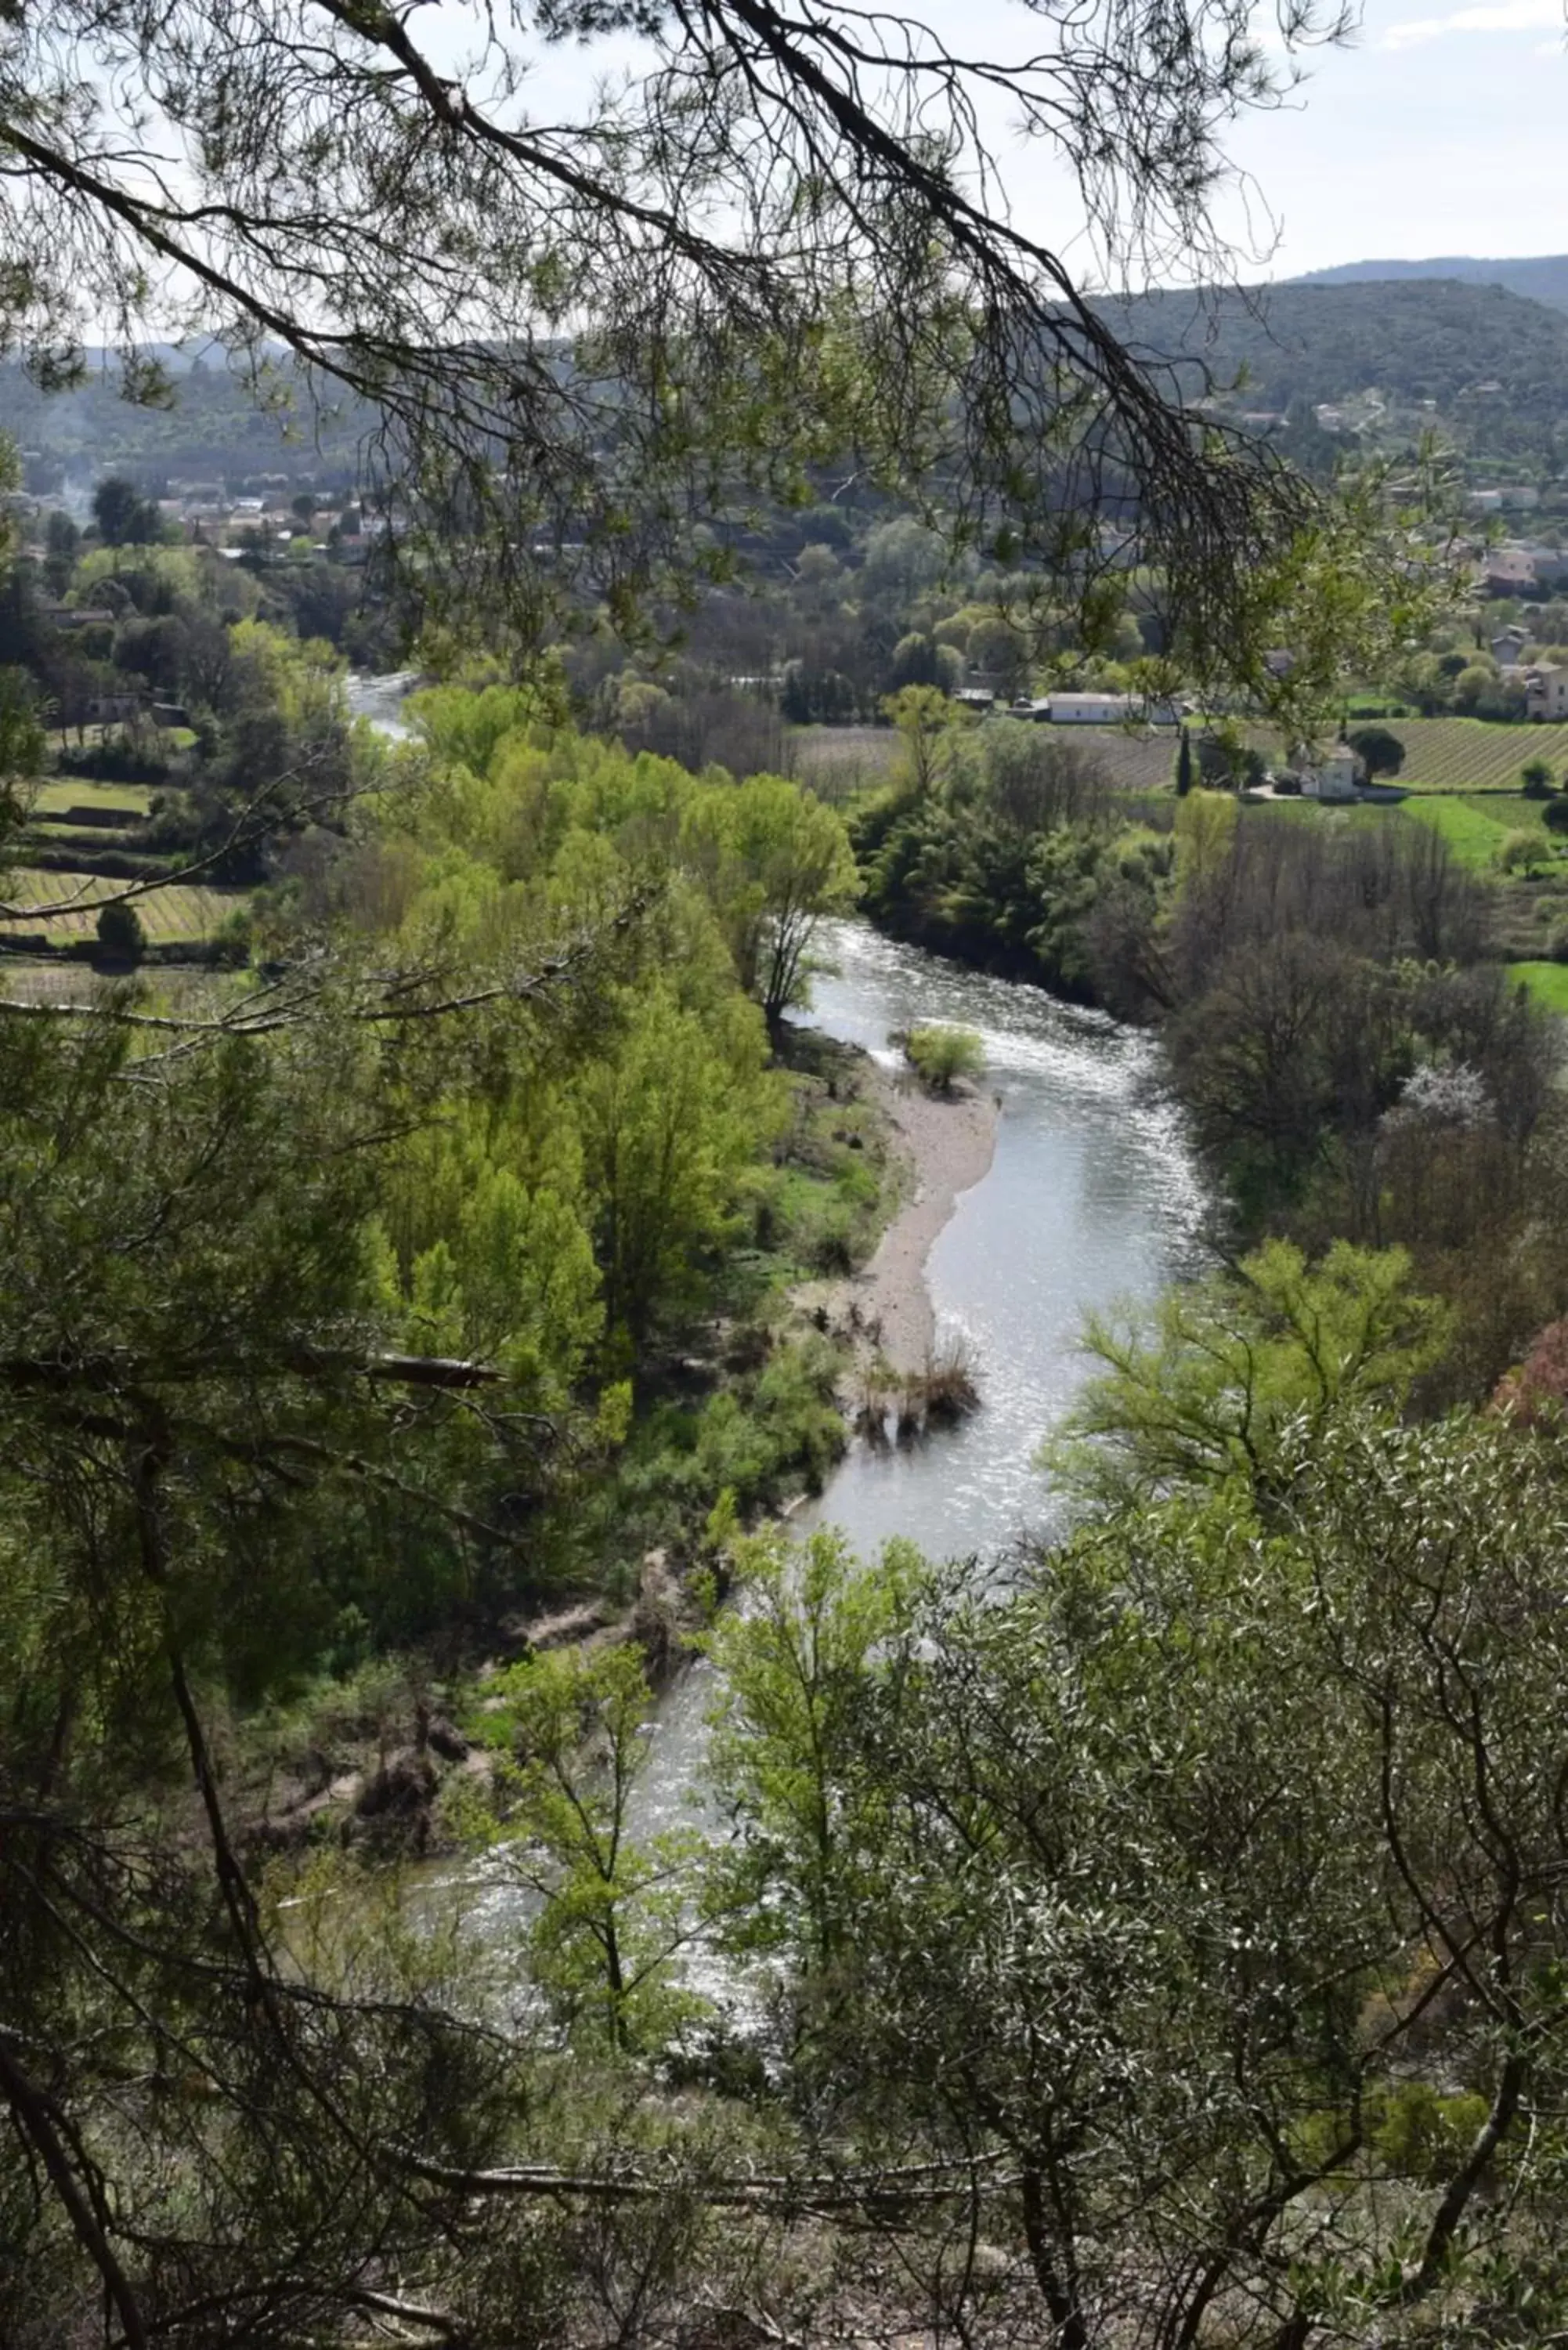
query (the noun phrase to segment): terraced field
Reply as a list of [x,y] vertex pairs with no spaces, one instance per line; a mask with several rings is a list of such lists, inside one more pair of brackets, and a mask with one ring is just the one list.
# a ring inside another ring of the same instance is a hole
[[[40,934],[56,942],[95,937],[98,909],[123,886],[89,873],[23,868],[11,877],[6,889],[7,901],[27,910],[15,920],[0,922],[0,937]],[[149,941],[154,944],[202,939],[212,935],[243,896],[243,891],[192,885],[174,885],[159,889],[134,901]]]
[[81,806],[122,816],[128,820],[147,815],[151,795],[150,785],[127,782],[103,782],[89,778],[57,776],[39,783],[33,795],[33,811],[39,816],[57,817],[72,806]]

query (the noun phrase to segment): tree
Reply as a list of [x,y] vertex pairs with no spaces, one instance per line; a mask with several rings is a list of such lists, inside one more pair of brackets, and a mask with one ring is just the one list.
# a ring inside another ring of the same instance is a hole
[[[641,43],[628,88],[586,67],[577,120],[535,119],[530,50],[508,22],[473,8],[474,62],[458,69],[399,14],[337,0],[292,0],[242,22],[223,0],[187,0],[166,19],[72,0],[26,22],[8,55],[0,104],[16,173],[2,244],[12,331],[49,381],[80,380],[79,337],[110,321],[132,397],[167,401],[177,389],[146,345],[177,320],[221,335],[271,390],[358,402],[384,500],[421,527],[380,547],[431,586],[436,554],[478,612],[539,619],[597,587],[620,619],[680,566],[689,504],[805,489],[805,466],[840,450],[914,484],[969,537],[1004,546],[1009,562],[1082,578],[1101,486],[1134,483],[1145,553],[1166,573],[1173,626],[1217,647],[1223,618],[1253,624],[1241,581],[1313,519],[1314,497],[1257,442],[1179,401],[1132,353],[1054,253],[1012,224],[992,186],[981,123],[992,88],[1062,157],[1112,250],[1212,249],[1205,207],[1222,169],[1217,137],[1238,105],[1274,103],[1290,78],[1262,63],[1241,0],[1195,7],[1173,39],[1164,12],[1108,1],[1043,50],[1024,13],[1015,48],[960,54],[929,26],[894,18],[870,33],[827,4],[793,19],[742,0],[692,16],[557,0],[539,20],[542,43]],[[129,109],[144,151],[184,158],[177,189],[144,182],[120,136]],[[1307,5],[1288,15],[1287,48],[1338,30]]]
[[924,1084],[934,1093],[950,1095],[957,1079],[977,1077],[985,1068],[982,1041],[974,1031],[952,1024],[930,1024],[911,1028],[905,1041],[906,1056]]
[[1167,1292],[1144,1328],[1091,1317],[1085,1343],[1099,1366],[1050,1449],[1055,1466],[1087,1493],[1148,1499],[1177,1489],[1239,1479],[1257,1490],[1270,1487],[1282,1439],[1298,1419],[1311,1426],[1349,1400],[1400,1405],[1417,1378],[1438,1361],[1452,1334],[1453,1316],[1438,1301],[1413,1293],[1410,1263],[1403,1251],[1365,1252],[1337,1241],[1317,1266],[1289,1243],[1272,1240],[1228,1274]]
[[[843,1955],[850,1902],[842,1872],[857,1839],[842,1804],[867,1669],[879,1650],[909,1631],[916,1601],[920,1561],[910,1544],[888,1544],[873,1570],[860,1566],[837,1532],[820,1528],[795,1553],[777,1529],[743,1544],[737,1562],[748,1605],[722,1615],[703,1639],[704,1649],[719,1668],[722,1690],[709,1767],[739,1820],[737,1843],[710,1857],[711,1903],[734,1946],[743,1950],[787,1949],[807,1974],[826,1976]],[[788,1888],[782,1905],[769,1898]]]
[[1189,734],[1184,723],[1179,729],[1179,746],[1175,782],[1176,795],[1184,798],[1189,795],[1193,787],[1193,765]]
[[69,583],[80,544],[80,533],[76,524],[63,509],[56,508],[50,511],[46,526],[45,576],[51,593],[61,596]]
[[1532,799],[1545,799],[1551,796],[1554,783],[1553,771],[1550,763],[1542,757],[1535,757],[1526,763],[1521,770],[1521,795]]
[[540,1898],[528,1935],[531,1973],[566,2022],[618,2052],[662,2047],[689,2008],[670,1983],[670,1961],[691,1935],[689,1876],[696,1838],[674,1833],[643,1846],[633,1838],[632,1806],[649,1760],[653,1700],[638,1648],[627,1645],[585,1653],[572,1648],[525,1659],[507,1672],[493,1693],[507,1742],[495,1792],[509,1835],[504,1853],[508,1874]]
[[106,546],[118,548],[131,544],[140,544],[156,535],[156,511],[136,488],[135,484],[123,477],[110,475],[99,484],[93,494],[93,512],[99,536]]
[[[1083,2350],[1180,2350],[1224,2307],[1227,2335],[1254,2350],[1307,2340],[1318,2324],[1345,2341],[1423,2342],[1447,2328],[1503,2341],[1538,2303],[1560,2323],[1561,2169],[1540,2128],[1565,2078],[1563,1730],[1554,1692],[1568,1638],[1556,1595],[1563,1520],[1562,1447],[1467,1417],[1414,1429],[1363,1403],[1283,1430],[1267,1532],[1239,1496],[1138,1503],[1025,1564],[1006,1594],[983,1569],[917,1570],[877,1621],[877,1570],[843,1571],[806,1603],[788,1588],[731,1634],[734,1690],[716,1762],[742,1842],[781,1919],[801,1915],[804,1883],[833,1925],[827,1942],[773,1940],[794,1969],[774,2048],[863,2161],[919,2145],[928,2178],[961,2183],[972,2241],[1018,2253],[1050,2340]],[[959,2251],[960,2338],[983,2339],[981,2284]]]
[[1495,861],[1500,870],[1509,874],[1521,869],[1527,873],[1548,853],[1548,846],[1539,830],[1529,827],[1519,827],[1508,833],[1498,845],[1495,853]]
[[147,941],[144,927],[135,905],[112,899],[103,906],[97,918],[96,931],[99,946],[105,955],[113,961],[133,963],[140,962],[145,953]]
[[1350,731],[1346,739],[1362,761],[1369,779],[1381,775],[1394,776],[1399,773],[1406,756],[1406,747],[1401,738],[1384,728],[1376,726],[1360,726]]
[[950,731],[966,723],[966,714],[935,686],[909,685],[882,703],[883,711],[898,730],[904,746],[904,779],[908,789],[919,795],[929,792],[942,772],[943,752],[952,739]]
[[703,1263],[733,1217],[738,1181],[775,1104],[761,1079],[761,1023],[753,1012],[751,1035],[737,1023],[728,1053],[662,985],[623,1005],[624,1027],[618,1042],[587,1069],[573,1090],[604,1286],[607,1326],[616,1347],[635,1353],[666,1314],[701,1291]]
[[779,776],[757,775],[738,785],[712,785],[693,797],[683,829],[684,846],[700,871],[732,950],[741,983],[760,1005],[770,1030],[775,1034],[785,1012],[805,1001],[811,945],[824,919],[848,910],[858,889],[855,859],[842,819],[807,789]]

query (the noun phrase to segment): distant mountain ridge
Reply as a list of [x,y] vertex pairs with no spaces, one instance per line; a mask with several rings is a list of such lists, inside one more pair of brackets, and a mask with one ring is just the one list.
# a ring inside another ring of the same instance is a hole
[[1568,311],[1568,255],[1491,259],[1459,255],[1420,260],[1372,260],[1353,262],[1303,274],[1284,283],[1292,285],[1340,285],[1415,279],[1442,279],[1500,286],[1552,307]]

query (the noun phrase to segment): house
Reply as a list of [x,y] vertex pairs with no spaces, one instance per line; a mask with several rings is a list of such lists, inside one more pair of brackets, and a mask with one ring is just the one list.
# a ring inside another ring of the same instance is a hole
[[1359,760],[1348,743],[1334,743],[1319,753],[1298,752],[1293,764],[1300,778],[1303,796],[1324,802],[1354,801],[1357,796]]
[[135,693],[99,695],[89,700],[87,709],[87,723],[104,726],[130,723],[139,716],[142,706],[140,697]]
[[45,600],[41,606],[42,616],[53,626],[63,632],[74,633],[94,627],[114,627],[116,619],[114,611],[106,608],[73,607],[57,600]]
[[1528,632],[1517,624],[1511,624],[1490,640],[1490,649],[1493,659],[1502,669],[1518,665],[1528,640]]
[[[1139,696],[1103,691],[1096,692],[1054,692],[1048,698],[1044,712],[1053,724],[1078,724],[1125,725],[1130,723],[1173,726],[1179,723],[1179,712],[1171,702],[1148,702]],[[1034,715],[1043,714],[1038,704]]]
[[1513,546],[1502,546],[1488,550],[1482,559],[1481,583],[1489,593],[1495,596],[1516,596],[1538,585],[1535,559],[1524,548]]
[[1526,717],[1534,720],[1561,721],[1568,718],[1568,668],[1552,664],[1543,664],[1529,670],[1525,675]]

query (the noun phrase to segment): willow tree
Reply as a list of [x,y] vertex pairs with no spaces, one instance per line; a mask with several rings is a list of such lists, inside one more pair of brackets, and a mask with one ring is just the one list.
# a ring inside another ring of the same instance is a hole
[[[1061,258],[1009,209],[993,130],[1004,112],[1076,182],[1064,238],[1087,219],[1114,274],[1135,279],[1180,254],[1185,274],[1223,262],[1210,224],[1223,124],[1241,109],[1276,104],[1295,74],[1264,52],[1250,0],[1092,0],[1082,8],[1013,0],[1014,37],[995,51],[950,47],[934,24],[813,0],[564,0],[422,10],[365,0],[59,0],[47,10],[8,9],[0,62],[0,289],[11,339],[47,382],[74,376],[87,336],[113,332],[133,398],[170,397],[154,338],[194,331],[220,336],[282,397],[296,368],[315,398],[364,403],[367,473],[428,597],[437,561],[478,608],[538,628],[590,602],[625,622],[724,562],[731,526],[759,499],[803,497],[815,467],[833,463],[914,492],[956,536],[1050,577],[1080,611],[1124,581],[1134,546],[1169,579],[1174,640],[1215,643],[1258,616],[1241,584],[1311,521],[1311,494],[1272,457],[1194,405],[1175,377],[1131,350]],[[1281,57],[1343,29],[1333,0],[1275,0]],[[581,103],[564,119],[535,77],[570,44]]]

